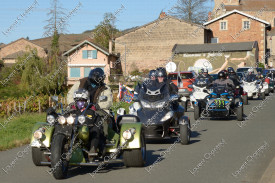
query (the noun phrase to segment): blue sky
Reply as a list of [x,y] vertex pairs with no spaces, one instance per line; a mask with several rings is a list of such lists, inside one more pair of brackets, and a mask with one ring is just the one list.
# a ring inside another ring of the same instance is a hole
[[[139,1],[128,0],[59,0],[62,7],[65,8],[64,13],[68,14],[81,3],[81,6],[65,21],[69,25],[66,33],[81,33],[87,30],[91,30],[102,21],[104,12],[110,12],[114,13],[121,9],[115,16],[117,17],[116,27],[121,30],[145,24],[158,18],[159,13],[163,10],[167,12],[170,9],[176,4],[177,0],[137,0]],[[47,14],[51,5],[52,0],[9,0],[7,1],[1,0],[0,13],[0,18],[1,22],[0,27],[0,42],[7,44],[22,37],[26,38],[28,36],[31,40],[41,38],[44,32],[43,28],[47,23],[46,21],[48,18]],[[213,6],[213,3],[209,3],[209,6]],[[126,8],[121,10],[122,5]]]

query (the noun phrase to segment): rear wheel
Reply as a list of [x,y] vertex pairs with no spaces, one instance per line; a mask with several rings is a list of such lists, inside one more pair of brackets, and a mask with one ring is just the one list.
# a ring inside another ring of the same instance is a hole
[[56,179],[62,179],[66,178],[68,170],[68,163],[65,158],[66,158],[66,153],[64,147],[66,143],[66,139],[64,135],[58,135],[54,137],[53,142],[51,148],[51,167],[53,175]]
[[180,125],[180,134],[181,144],[185,145],[189,144],[190,141],[191,131],[188,126],[187,124],[185,125]]
[[142,131],[141,136],[141,140],[140,138],[141,144],[141,148],[138,149],[124,150],[123,154],[123,158],[125,166],[128,167],[143,167],[145,165],[146,159],[146,146],[144,133]]
[[242,96],[244,105],[248,105],[248,96],[246,95],[244,95]]
[[239,106],[241,107],[237,107],[237,112],[236,110],[237,114],[237,119],[238,121],[242,121],[243,119],[243,106]]
[[184,108],[184,111],[187,112],[187,101],[182,101],[181,104]]
[[265,98],[265,93],[263,91],[261,94],[260,92],[259,98],[260,100],[264,100]]
[[194,108],[194,119],[197,120],[200,118],[200,112],[201,114],[200,107],[197,105],[195,105]]
[[46,159],[42,157],[45,156],[44,153],[40,148],[32,147],[32,159],[33,163],[37,166],[42,166],[41,162],[45,160]]

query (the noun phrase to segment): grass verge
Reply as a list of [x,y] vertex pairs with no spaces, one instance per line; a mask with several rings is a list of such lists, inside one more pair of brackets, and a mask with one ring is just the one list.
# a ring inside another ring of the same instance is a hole
[[[5,150],[24,145],[30,143],[31,135],[32,128],[35,123],[39,121],[41,122],[45,121],[46,115],[45,113],[37,114],[39,113],[30,113],[28,114],[23,114],[19,116],[17,116],[12,119],[6,124],[4,129],[0,124],[0,152],[1,151]],[[6,119],[0,119],[1,124],[5,124]]]

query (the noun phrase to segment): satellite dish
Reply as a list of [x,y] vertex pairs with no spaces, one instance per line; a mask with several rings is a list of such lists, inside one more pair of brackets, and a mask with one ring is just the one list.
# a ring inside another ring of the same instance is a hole
[[166,65],[166,70],[169,72],[175,72],[177,67],[175,63],[173,62],[168,62]]

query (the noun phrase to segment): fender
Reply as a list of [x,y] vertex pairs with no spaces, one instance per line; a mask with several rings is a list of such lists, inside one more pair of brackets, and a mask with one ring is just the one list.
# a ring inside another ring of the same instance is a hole
[[179,121],[179,125],[190,125],[189,122],[189,118],[186,116],[182,116]]
[[45,132],[44,134],[45,138],[43,138],[39,141],[41,141],[43,146],[49,148],[51,144],[52,137],[54,129],[54,126],[48,123],[44,122],[37,122],[33,127],[31,135],[31,146],[35,147],[39,147],[42,145],[38,146],[37,143],[39,142],[35,139],[34,139],[33,135],[35,131],[42,127],[45,127]]
[[122,124],[120,132],[120,146],[122,146],[125,141],[125,140],[122,135],[124,131],[129,129],[131,128],[135,128],[136,131],[133,138],[130,140],[128,142],[123,148],[124,149],[128,149],[141,148],[141,134],[143,126],[144,125],[140,122],[138,123],[126,123]]

